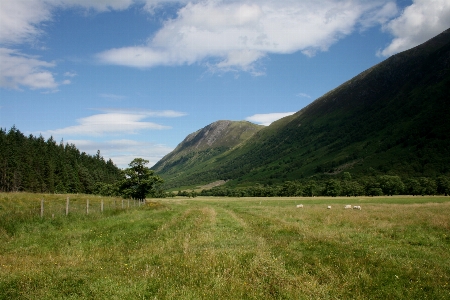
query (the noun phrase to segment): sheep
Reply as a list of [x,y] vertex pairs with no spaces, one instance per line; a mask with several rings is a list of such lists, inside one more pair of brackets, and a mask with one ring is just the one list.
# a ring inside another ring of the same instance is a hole
[[303,208],[303,204],[299,204],[295,206],[298,208]]
[[345,205],[344,209],[345,208],[346,209],[350,209],[353,207],[350,205]]
[[327,206],[327,209],[331,209],[331,206]]
[[353,209],[356,209],[361,210],[361,206],[353,206]]

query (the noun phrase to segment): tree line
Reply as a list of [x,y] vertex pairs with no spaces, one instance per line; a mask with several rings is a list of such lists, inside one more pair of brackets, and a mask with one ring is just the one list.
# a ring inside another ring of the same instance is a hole
[[107,196],[118,196],[140,200],[144,200],[147,196],[160,197],[165,195],[161,187],[162,179],[146,166],[150,162],[141,158],[136,158],[129,164],[129,168],[122,170],[115,166],[111,159],[105,161],[98,150],[96,155],[89,155],[78,150],[75,145],[61,142],[58,145],[52,137],[46,140],[41,136],[37,137],[32,135],[26,136],[13,126],[9,131],[0,127],[0,192],[17,192],[62,193],[76,193],[95,194]]
[[319,196],[371,196],[413,195],[450,195],[450,177],[442,175],[436,178],[421,177],[413,178],[402,178],[396,175],[386,175],[363,177],[359,179],[355,180],[349,172],[344,172],[342,177],[338,179],[318,180],[311,179],[304,181],[287,181],[280,185],[266,185],[258,184],[247,187],[237,187],[233,188],[221,186],[208,190],[202,190],[199,195],[204,196],[254,197],[281,197],[304,196],[308,197]]
[[48,193],[82,193],[91,194],[97,192],[99,184],[112,184],[122,177],[121,171],[111,160],[105,161],[98,150],[97,155],[89,155],[80,151],[72,144],[57,143],[52,137],[46,140],[41,136],[25,135],[13,126],[9,131],[0,127],[0,192],[17,192],[22,191]]

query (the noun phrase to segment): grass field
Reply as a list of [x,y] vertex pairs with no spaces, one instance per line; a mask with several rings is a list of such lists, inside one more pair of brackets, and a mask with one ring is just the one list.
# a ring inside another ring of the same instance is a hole
[[[40,218],[40,199],[45,198],[46,207],[65,201],[66,195],[19,194],[0,194],[0,299],[450,299],[450,197],[405,197],[309,198],[181,198],[156,200],[147,206],[124,208],[111,205],[102,213],[94,209],[87,216],[81,206],[67,216],[62,213],[47,214]],[[75,207],[76,202],[83,203],[88,196],[70,195]],[[344,210],[344,204],[361,205],[363,210]],[[98,207],[98,199],[91,199],[92,207]],[[296,209],[295,204],[303,204],[304,208]]]

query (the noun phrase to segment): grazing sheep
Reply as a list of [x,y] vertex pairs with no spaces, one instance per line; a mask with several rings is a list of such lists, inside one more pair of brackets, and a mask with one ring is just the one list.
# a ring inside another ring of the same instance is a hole
[[353,207],[350,205],[345,205],[344,209],[345,208],[346,209],[350,209]]
[[353,209],[356,209],[361,210],[361,206],[353,206]]
[[331,206],[327,206],[327,209],[331,209]]
[[303,204],[299,204],[295,206],[298,208],[303,208]]

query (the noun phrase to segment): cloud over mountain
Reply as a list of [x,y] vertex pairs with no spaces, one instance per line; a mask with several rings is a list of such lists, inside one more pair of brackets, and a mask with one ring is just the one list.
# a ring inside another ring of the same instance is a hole
[[[90,11],[103,12],[123,10],[139,5],[143,11],[153,14],[156,8],[169,4],[176,4],[178,9],[175,17],[164,20],[160,29],[150,37],[146,43],[108,49],[96,55],[97,59],[106,64],[143,68],[198,64],[206,66],[212,71],[245,71],[257,75],[262,73],[257,64],[260,59],[270,54],[285,54],[299,51],[308,56],[312,56],[321,51],[327,51],[329,47],[358,29],[363,30],[381,24],[385,30],[393,34],[393,41],[384,49],[379,51],[378,55],[387,56],[416,46],[450,26],[450,3],[446,0],[415,0],[398,17],[398,6],[394,0],[306,0],[302,1],[284,0],[247,0],[243,1],[227,0],[91,0],[16,0],[0,2],[0,44],[3,48],[0,59],[3,66],[6,62],[10,67],[5,71],[3,67],[0,78],[1,87],[7,88],[56,89],[58,85],[71,83],[67,81],[57,80],[49,68],[56,63],[41,60],[37,57],[29,58],[25,54],[17,53],[12,46],[27,43],[33,44],[45,33],[46,27],[53,20],[55,11],[75,8]],[[19,69],[19,74],[11,74],[11,69]]]
[[386,24],[385,29],[393,35],[395,39],[384,49],[377,54],[384,56],[388,56],[409,49],[422,43],[433,37],[437,34],[449,28],[450,28],[450,1],[446,0],[413,0],[413,4],[407,7],[399,17],[392,20]]
[[268,126],[273,122],[277,120],[294,114],[296,112],[288,112],[284,113],[277,113],[257,114],[253,115],[246,118],[245,120],[261,125]]

